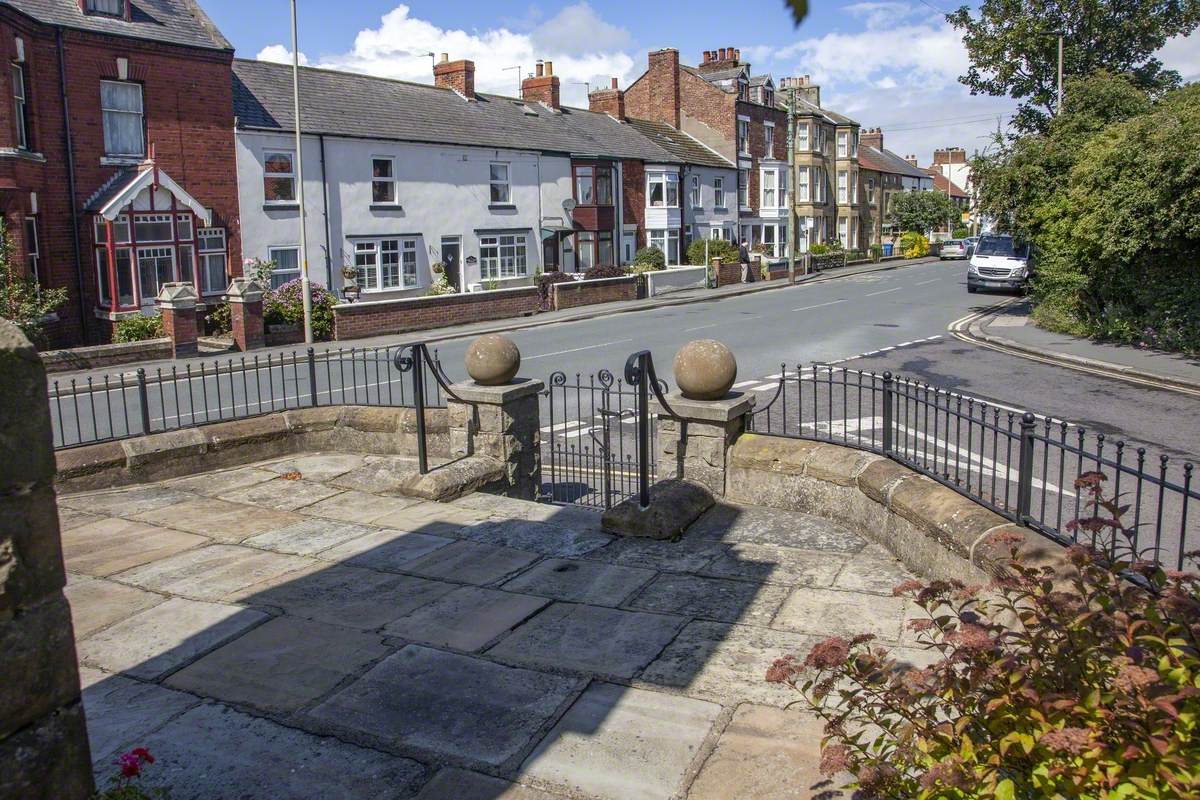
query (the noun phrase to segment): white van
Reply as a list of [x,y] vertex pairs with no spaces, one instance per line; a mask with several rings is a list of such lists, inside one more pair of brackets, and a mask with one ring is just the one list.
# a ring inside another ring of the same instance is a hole
[[983,235],[969,261],[967,280],[967,291],[973,294],[980,289],[1006,289],[1023,293],[1027,288],[1032,263],[1029,244],[1015,242],[1010,235]]

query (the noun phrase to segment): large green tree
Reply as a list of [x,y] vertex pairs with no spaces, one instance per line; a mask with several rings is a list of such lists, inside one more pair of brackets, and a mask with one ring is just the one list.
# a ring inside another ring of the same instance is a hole
[[889,224],[896,225],[903,231],[913,231],[925,233],[949,221],[957,221],[960,216],[959,210],[945,194],[935,191],[912,191],[895,195],[892,199],[888,217]]
[[1009,96],[1020,101],[1015,125],[1020,131],[1042,131],[1055,111],[1057,76],[1057,34],[1064,34],[1064,78],[1089,75],[1100,70],[1127,75],[1136,87],[1156,93],[1179,85],[1179,74],[1165,69],[1154,55],[1170,37],[1191,33],[1200,23],[1200,0],[984,0],[977,13],[967,5],[946,16],[948,21],[963,34],[971,65],[960,79],[975,94]]

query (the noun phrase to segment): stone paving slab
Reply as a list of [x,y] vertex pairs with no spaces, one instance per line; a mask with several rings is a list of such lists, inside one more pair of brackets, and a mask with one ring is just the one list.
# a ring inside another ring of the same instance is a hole
[[217,541],[236,544],[251,536],[302,521],[306,518],[296,513],[266,509],[251,505],[236,503],[205,497],[194,497],[184,501],[136,515],[134,519],[151,524],[203,535]]
[[508,662],[555,670],[568,670],[609,678],[629,678],[654,659],[671,640],[684,623],[684,618],[670,615],[628,611],[567,603],[556,603],[527,622],[487,652],[492,656]]
[[106,576],[193,548],[206,544],[210,540],[198,535],[159,528],[151,525],[115,518],[105,518],[100,521],[83,525],[61,533],[65,565],[68,570],[97,576]]
[[199,600],[218,601],[241,589],[309,567],[310,561],[293,556],[267,552],[237,545],[214,544],[181,553],[120,573],[117,577],[121,582],[157,591]]
[[141,745],[148,733],[178,714],[200,703],[200,699],[188,694],[89,668],[83,667],[80,671],[88,736],[94,767],[102,787],[114,773],[113,760],[120,753]]
[[149,484],[115,490],[63,496],[59,499],[60,505],[93,514],[109,516],[130,516],[177,503],[191,498],[190,493],[177,488],[156,484]]
[[67,531],[80,526],[100,521],[103,517],[99,515],[89,513],[60,504],[58,507],[59,526],[61,531]]
[[684,781],[722,707],[713,703],[595,682],[572,706],[521,767],[523,776],[601,800],[660,800],[671,797],[684,788]]
[[247,466],[233,469],[205,473],[172,480],[167,485],[179,490],[210,497],[217,497],[227,493],[246,488],[278,478],[278,474],[267,469]]
[[145,610],[79,642],[78,652],[81,663],[98,667],[107,672],[121,673],[146,680],[153,680],[187,663],[232,639],[268,619],[268,615],[256,610],[214,603],[201,602],[179,598],[171,598],[155,607]]
[[809,550],[851,554],[861,551],[867,542],[843,526],[810,514],[765,508],[719,504],[704,514],[687,532],[687,537],[719,541],[784,546]]
[[291,525],[253,536],[244,542],[248,546],[284,553],[300,555],[312,555],[321,551],[376,532],[376,528],[354,523],[321,518],[306,518]]
[[404,617],[385,626],[384,633],[418,643],[470,652],[477,651],[527,619],[550,602],[546,598],[476,587],[460,587]]
[[244,503],[284,511],[294,511],[299,508],[315,503],[340,493],[341,489],[331,487],[324,484],[301,480],[293,480],[277,477],[273,480],[223,493],[220,498],[232,502]]
[[362,630],[375,630],[455,589],[453,584],[402,575],[388,574],[349,566],[324,565],[257,591],[251,590],[238,597],[239,602],[281,608],[286,614]]
[[688,573],[700,570],[729,548],[724,544],[687,538],[676,542],[641,538],[617,538],[605,547],[587,554],[584,558],[599,560],[622,565],[669,572]]
[[911,574],[900,561],[878,545],[871,545],[862,552],[846,561],[845,565],[835,578],[833,588],[851,591],[891,595],[894,587],[911,578]]
[[458,582],[485,585],[493,583],[526,567],[538,559],[537,554],[509,548],[463,541],[458,541],[405,565],[404,571],[430,578],[439,578]]
[[104,627],[164,601],[164,596],[100,578],[86,577],[69,581],[63,592],[71,607],[72,621],[76,638],[83,638]]
[[164,685],[221,700],[279,712],[294,711],[332,690],[346,678],[389,653],[378,636],[317,622],[278,616],[194,662],[168,678]]
[[396,494],[419,473],[416,460],[404,457],[384,457],[365,464],[330,481],[330,485],[346,489],[354,489],[379,495]]
[[503,585],[506,590],[539,595],[555,599],[604,606],[619,606],[634,592],[656,575],[652,570],[619,566],[593,561],[552,559],[542,561]]
[[[382,527],[447,536],[458,535],[458,531],[465,526],[490,519],[486,513],[453,505],[429,501],[417,501],[374,520],[374,524]],[[412,498],[403,498],[404,502],[409,503]]]
[[371,798],[375,800],[401,800],[412,795],[425,772],[419,762],[350,744],[331,737],[316,736],[212,703],[201,705],[176,718],[142,742],[158,759],[145,782],[148,787],[169,786],[171,800],[213,800],[220,797],[241,800],[282,800],[286,798]]
[[422,789],[413,800],[567,800],[564,796],[520,785],[475,772],[454,768],[447,768],[439,771]]
[[847,556],[835,553],[805,550],[780,546],[738,543],[729,546],[699,572],[704,575],[753,581],[805,586],[830,586],[845,563]]
[[477,493],[473,493],[452,501],[451,505],[481,512],[498,519],[519,519],[546,522],[551,524],[583,530],[601,531],[602,515],[597,511],[577,506],[534,503],[517,499]]
[[782,706],[799,699],[794,690],[765,682],[765,673],[776,658],[788,654],[805,655],[818,638],[790,632],[779,631],[753,626],[697,621],[689,624],[655,661],[639,676],[638,684],[650,688],[677,690],[689,695],[732,706],[745,701]]
[[393,746],[401,746],[436,755],[496,767],[518,756],[578,687],[578,680],[499,664],[411,644],[380,662],[363,676],[309,712],[317,720],[361,732]]
[[364,457],[360,455],[341,453],[324,453],[320,454],[309,454],[274,462],[265,466],[266,469],[279,475],[298,471],[305,480],[320,482],[327,482],[344,474],[360,467],[364,464]]
[[560,527],[541,522],[521,520],[503,520],[478,523],[462,529],[458,534],[464,538],[483,543],[514,548],[562,558],[577,558],[600,548],[612,541],[612,537],[606,534]]
[[383,497],[354,490],[347,490],[337,495],[302,508],[301,512],[307,515],[325,517],[336,520],[366,524],[374,523],[380,518],[407,508],[419,502],[411,498],[397,497]]
[[456,541],[443,537],[391,529],[379,530],[371,529],[375,532],[364,535],[318,553],[317,557],[325,560],[384,571],[405,571],[409,563]]
[[630,607],[650,611],[664,612],[723,622],[768,625],[789,594],[789,588],[785,586],[687,575],[663,574],[658,577],[629,603]]
[[850,798],[853,790],[843,789],[847,776],[824,777],[819,773],[820,749],[824,723],[814,715],[799,711],[747,704],[738,708],[690,789],[687,800],[761,800],[765,798],[796,800],[834,800],[838,798]]
[[859,634],[872,634],[888,642],[897,642],[900,638],[902,622],[908,602],[907,598],[820,589],[801,588],[794,591],[777,614],[771,627],[810,634],[824,638],[837,635],[849,638]]

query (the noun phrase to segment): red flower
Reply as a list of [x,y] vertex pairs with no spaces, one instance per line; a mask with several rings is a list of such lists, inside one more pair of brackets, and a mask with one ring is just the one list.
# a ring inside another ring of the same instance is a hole
[[114,763],[120,767],[122,775],[126,778],[133,778],[138,776],[141,771],[141,759],[131,752],[120,755]]
[[140,747],[130,751],[135,755],[144,763],[154,763],[155,759],[147,749],[143,747]]

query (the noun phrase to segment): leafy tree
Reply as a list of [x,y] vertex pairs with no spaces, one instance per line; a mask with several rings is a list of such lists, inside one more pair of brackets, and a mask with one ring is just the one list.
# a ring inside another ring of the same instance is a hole
[[40,345],[44,343],[44,318],[63,305],[68,299],[66,288],[49,289],[40,287],[36,280],[24,274],[14,262],[12,239],[4,223],[0,219],[0,318],[12,321],[34,343]]
[[1165,69],[1154,55],[1170,37],[1191,33],[1200,23],[1199,0],[1079,0],[1065,3],[1060,0],[984,0],[977,14],[966,4],[946,17],[950,24],[963,32],[970,63],[967,73],[959,78],[975,94],[1009,96],[1020,101],[1016,122],[1018,131],[1043,131],[1055,110],[1057,78],[1057,33],[1064,34],[1063,78],[1089,75],[1099,70],[1128,75],[1134,86],[1149,91],[1161,91],[1179,85],[1179,73]]
[[903,231],[926,232],[953,217],[957,218],[959,214],[958,210],[946,195],[935,191],[903,192],[894,196],[888,218],[890,224],[896,225]]
[[686,254],[690,265],[706,265],[705,258],[706,251],[710,261],[715,258],[720,258],[723,263],[736,263],[739,259],[738,247],[731,242],[721,239],[697,239],[688,246]]

